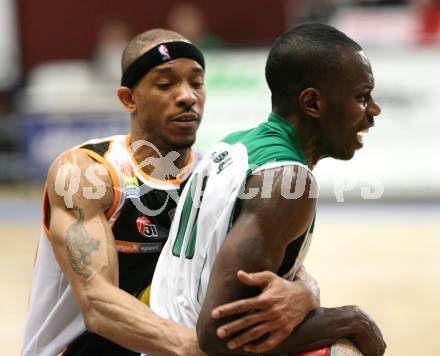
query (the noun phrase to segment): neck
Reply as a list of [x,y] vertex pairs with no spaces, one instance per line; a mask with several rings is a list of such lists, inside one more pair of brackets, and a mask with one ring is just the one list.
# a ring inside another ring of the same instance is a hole
[[[173,149],[170,147],[165,147],[142,137],[132,134],[130,144],[134,159],[138,164],[144,173],[158,179],[173,179],[177,177],[180,172],[189,162],[191,152],[191,148]],[[142,144],[142,141],[146,141],[151,144]],[[135,143],[139,141],[139,145]]]
[[292,113],[280,113],[274,110],[275,113],[281,116],[290,122],[295,129],[300,139],[305,157],[307,161],[309,169],[313,169],[321,157],[319,146],[319,142],[313,126],[307,122],[304,122],[298,118],[298,116]]

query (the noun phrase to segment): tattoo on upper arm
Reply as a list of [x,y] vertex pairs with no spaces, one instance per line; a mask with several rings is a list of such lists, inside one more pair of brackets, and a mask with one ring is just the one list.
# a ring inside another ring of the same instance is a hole
[[85,278],[91,277],[92,272],[88,266],[91,264],[91,253],[99,249],[100,241],[95,239],[89,235],[84,226],[84,212],[81,208],[75,207],[72,209],[79,212],[79,220],[69,227],[66,234],[66,245],[70,264],[75,273]]

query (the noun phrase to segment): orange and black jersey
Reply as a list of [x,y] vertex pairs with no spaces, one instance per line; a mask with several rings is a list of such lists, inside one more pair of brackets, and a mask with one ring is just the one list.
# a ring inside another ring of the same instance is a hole
[[[129,136],[118,135],[103,139],[89,141],[74,148],[83,151],[96,161],[104,165],[111,176],[114,192],[114,201],[106,216],[112,229],[118,254],[119,278],[119,287],[144,302],[148,301],[149,288],[157,261],[162,248],[168,237],[169,230],[180,192],[194,168],[201,158],[201,154],[192,150],[187,166],[178,174],[169,173],[176,178],[159,180],[145,174],[134,159]],[[40,243],[37,255],[32,288],[28,323],[26,327],[25,345],[23,354],[41,354],[86,355],[133,355],[137,354],[86,330],[71,290],[55,261],[44,257],[53,254],[47,241]],[[43,293],[46,284],[58,283],[63,280],[62,289],[48,295],[47,290]],[[62,318],[63,312],[78,316],[64,322]],[[53,341],[41,349],[42,339]],[[47,228],[42,233],[44,239],[49,239]],[[46,295],[46,301],[41,301],[41,295]],[[48,280],[47,276],[54,276],[54,280]],[[60,341],[60,334],[65,335]]]

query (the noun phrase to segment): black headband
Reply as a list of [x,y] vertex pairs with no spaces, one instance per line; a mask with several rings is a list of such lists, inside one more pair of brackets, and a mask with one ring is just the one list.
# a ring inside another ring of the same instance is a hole
[[142,55],[133,62],[123,74],[121,81],[121,85],[131,88],[146,74],[154,67],[163,63],[179,58],[187,58],[195,60],[197,62],[205,69],[205,64],[203,54],[197,47],[190,43],[182,41],[175,41],[171,42],[167,42],[159,44]]

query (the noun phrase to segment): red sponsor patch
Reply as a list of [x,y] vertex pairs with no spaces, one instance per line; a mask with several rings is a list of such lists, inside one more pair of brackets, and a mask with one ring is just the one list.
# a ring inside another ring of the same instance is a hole
[[142,236],[151,238],[152,237],[158,237],[157,229],[156,228],[155,224],[152,224],[149,218],[144,216],[142,216],[137,218],[136,223],[137,229],[138,231]]
[[142,235],[144,235],[144,227],[151,224],[151,222],[147,217],[141,216],[143,217],[138,217],[136,221],[137,228],[138,232]]

